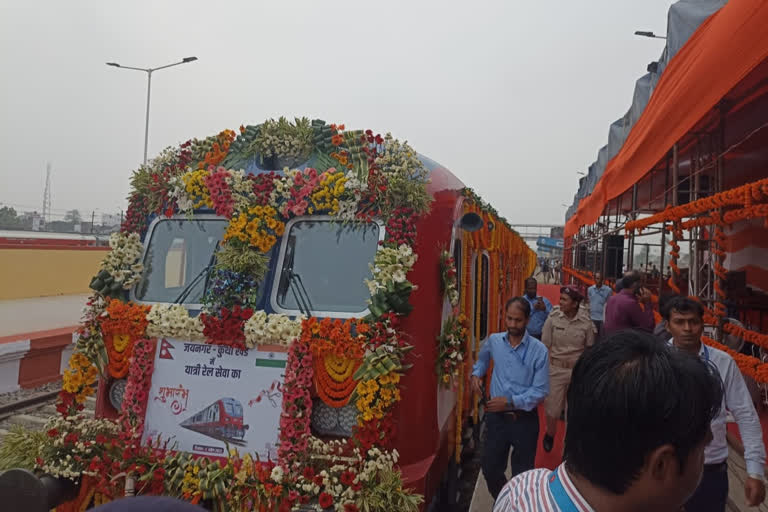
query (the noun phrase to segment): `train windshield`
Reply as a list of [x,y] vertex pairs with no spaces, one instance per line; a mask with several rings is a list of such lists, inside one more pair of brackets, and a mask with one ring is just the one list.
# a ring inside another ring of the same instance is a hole
[[240,403],[234,401],[225,400],[223,403],[227,414],[232,417],[242,417],[242,407]]
[[363,280],[372,278],[371,267],[377,250],[381,227],[375,223],[353,222],[342,224],[336,220],[296,220],[289,224],[281,255],[280,266],[281,271],[276,274],[277,284],[273,297],[273,305],[277,310],[292,314],[304,313],[319,314],[345,313],[358,314],[365,311],[370,294]]
[[143,277],[135,289],[136,298],[140,301],[151,302],[172,303],[176,301],[187,304],[200,304],[205,290],[207,269],[211,262],[213,254],[222,238],[227,226],[227,220],[213,217],[208,219],[162,219],[154,224],[143,262],[144,266]]

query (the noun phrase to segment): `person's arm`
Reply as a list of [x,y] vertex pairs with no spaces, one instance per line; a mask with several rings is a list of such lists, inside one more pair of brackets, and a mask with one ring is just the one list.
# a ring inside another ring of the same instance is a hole
[[628,311],[632,324],[636,328],[644,329],[652,333],[655,325],[652,304],[648,303],[644,305],[644,309],[640,306],[639,302],[628,303]]
[[595,339],[594,338],[595,335],[594,330],[594,326],[592,322],[590,320],[588,328],[586,330],[585,346],[587,347],[591,347],[594,343]]
[[763,441],[761,424],[742,376],[733,359],[729,357],[727,370],[723,376],[725,394],[726,408],[730,410],[737,422],[744,447],[744,455],[748,475],[756,475],[762,480],[765,465],[766,453]]
[[537,407],[549,393],[549,372],[548,355],[547,351],[543,350],[532,362],[534,373],[531,386],[527,388],[524,392],[506,397],[513,408],[530,411]]
[[551,317],[547,317],[547,318],[542,329],[542,335],[540,340],[548,349],[551,348],[552,342],[552,332],[553,328],[552,326]]
[[484,377],[487,370],[490,364],[491,356],[491,339],[489,336],[482,345],[477,360],[473,366],[472,375],[478,377]]
[[545,297],[542,297],[546,309],[545,309],[547,314],[549,314],[551,312],[552,306],[551,302]]

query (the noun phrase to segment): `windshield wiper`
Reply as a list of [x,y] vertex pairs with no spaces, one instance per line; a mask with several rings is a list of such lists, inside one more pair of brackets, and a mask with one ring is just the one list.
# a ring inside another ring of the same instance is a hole
[[205,276],[204,292],[207,287],[210,271],[213,267],[216,260],[216,255],[221,241],[217,241],[208,264],[203,268],[187,286],[183,289],[179,295],[173,302],[175,304],[182,303],[189,295],[196,284]]
[[288,280],[288,285],[301,312],[308,318],[312,316],[312,306],[310,298],[299,274],[293,272],[292,268],[286,268],[285,270]]

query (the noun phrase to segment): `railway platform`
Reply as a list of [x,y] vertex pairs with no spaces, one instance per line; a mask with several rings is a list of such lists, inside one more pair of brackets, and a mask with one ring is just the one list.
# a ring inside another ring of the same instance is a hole
[[80,319],[81,311],[88,296],[83,294],[6,300],[0,301],[0,393],[10,392],[22,388],[32,388],[58,380],[67,364],[74,342],[74,332]]

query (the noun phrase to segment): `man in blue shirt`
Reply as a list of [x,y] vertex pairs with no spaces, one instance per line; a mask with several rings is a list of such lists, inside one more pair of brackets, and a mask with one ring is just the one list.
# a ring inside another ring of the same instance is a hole
[[492,333],[483,344],[472,372],[472,386],[475,393],[482,394],[482,381],[493,359],[494,366],[491,378],[490,397],[486,405],[486,438],[481,465],[488,489],[495,500],[506,481],[505,473],[510,447],[513,447],[510,463],[513,477],[534,467],[539,428],[539,420],[536,408],[549,393],[549,365],[547,347],[525,331],[531,315],[531,307],[527,299],[517,296],[507,302],[505,310],[506,333]]
[[537,280],[532,277],[525,280],[525,293],[524,298],[530,304],[531,310],[530,318],[527,325],[527,332],[533,337],[540,341],[544,323],[551,312],[552,306],[551,302],[545,297],[537,296]]
[[590,311],[590,317],[594,324],[597,334],[596,339],[600,339],[602,335],[602,326],[604,319],[605,306],[608,299],[613,293],[610,287],[604,284],[603,277],[601,272],[595,272],[595,284],[588,288],[588,299]]

